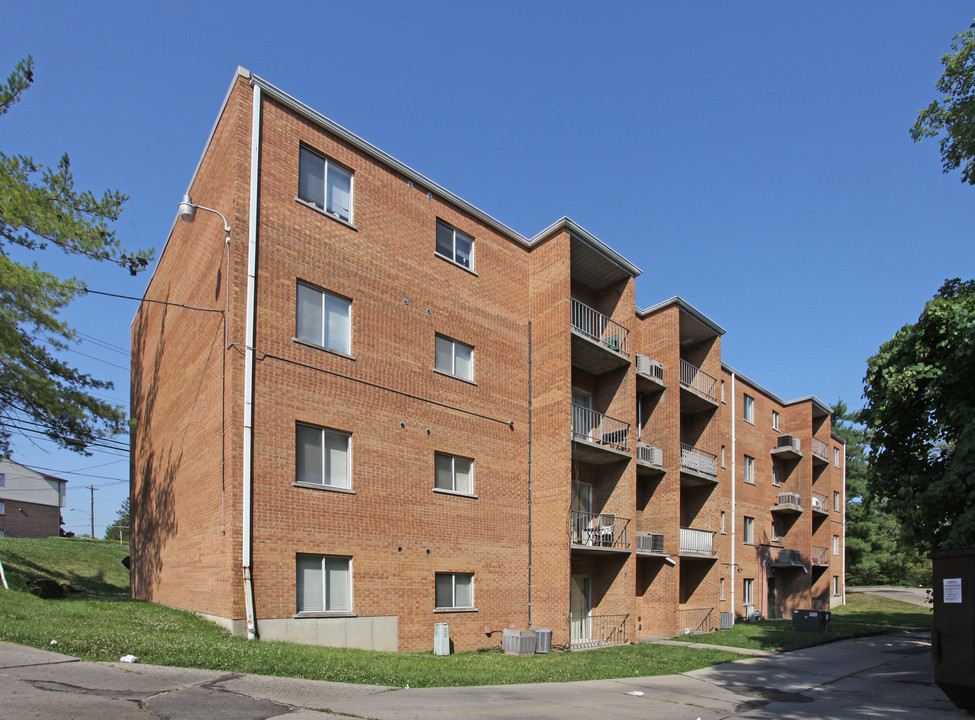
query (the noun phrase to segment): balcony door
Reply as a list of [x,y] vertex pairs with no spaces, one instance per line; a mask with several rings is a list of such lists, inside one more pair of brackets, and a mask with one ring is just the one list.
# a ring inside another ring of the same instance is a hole
[[571,575],[570,604],[570,643],[583,643],[591,641],[591,619],[592,603],[591,576],[585,575]]
[[573,485],[571,512],[572,530],[572,542],[576,544],[592,544],[593,506],[593,489],[591,484],[575,481]]
[[592,396],[579,390],[572,389],[572,428],[575,435],[593,439],[593,432],[596,424],[592,411]]

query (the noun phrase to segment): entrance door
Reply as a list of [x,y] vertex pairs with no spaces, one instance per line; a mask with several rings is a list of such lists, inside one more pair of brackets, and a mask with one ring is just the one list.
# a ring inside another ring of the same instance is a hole
[[591,616],[592,604],[591,577],[584,575],[571,575],[570,604],[570,643],[582,643],[591,641]]
[[776,606],[776,601],[775,576],[769,576],[767,580],[767,586],[768,590],[767,595],[767,611],[769,619],[774,619],[778,617]]

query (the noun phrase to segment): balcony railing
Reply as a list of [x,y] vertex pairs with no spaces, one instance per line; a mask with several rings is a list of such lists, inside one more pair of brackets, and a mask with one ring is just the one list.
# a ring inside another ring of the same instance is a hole
[[692,471],[716,479],[717,475],[717,455],[708,452],[687,444],[681,442],[681,465],[682,469]]
[[811,561],[813,566],[824,566],[828,565],[828,548],[825,547],[811,546]]
[[800,551],[796,549],[780,548],[770,548],[770,561],[771,565],[780,567],[789,566],[798,567],[803,565]]
[[717,389],[718,381],[707,373],[685,360],[680,359],[680,384],[697,392],[717,404],[718,402]]
[[572,432],[576,438],[584,439],[598,444],[612,447],[625,452],[629,452],[628,441],[629,423],[611,417],[591,410],[581,405],[572,404]]
[[571,520],[570,539],[573,544],[609,548],[628,548],[627,530],[630,519],[621,517],[613,514],[571,511]]
[[827,513],[829,512],[828,499],[825,495],[813,492],[811,495],[811,509],[816,512]]
[[823,460],[828,462],[828,454],[829,448],[828,444],[814,437],[811,440],[811,449],[813,454]]
[[680,529],[680,553],[683,555],[695,555],[707,557],[713,556],[716,551],[714,544],[714,532],[682,527]]
[[607,348],[624,355],[628,355],[627,346],[628,328],[614,321],[605,315],[572,297],[571,302],[571,318],[572,328],[592,340],[603,345]]
[[616,615],[598,615],[570,616],[570,648],[574,650],[595,648],[613,645],[629,644],[627,628],[629,614],[618,614]]
[[715,622],[715,609],[710,607],[703,607],[699,608],[679,608],[678,613],[678,620],[680,629],[682,634],[691,634],[709,632],[717,629]]
[[802,499],[800,494],[793,492],[780,492],[776,497],[776,505],[786,505],[802,507]]

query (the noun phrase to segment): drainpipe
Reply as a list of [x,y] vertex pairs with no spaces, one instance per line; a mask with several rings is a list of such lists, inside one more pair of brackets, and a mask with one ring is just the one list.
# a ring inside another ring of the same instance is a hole
[[841,534],[842,540],[841,572],[842,584],[842,604],[846,606],[846,577],[845,573],[846,567],[846,555],[845,551],[846,545],[846,458],[845,454],[846,446],[844,443],[843,448],[843,452],[841,476],[842,486],[841,500],[842,514]]
[[533,569],[533,518],[532,514],[533,486],[532,466],[533,456],[533,396],[532,355],[533,351],[532,338],[532,322],[529,320],[527,329],[528,335],[528,464],[528,547],[527,604],[528,627],[532,628],[532,591]]
[[731,411],[732,415],[731,430],[731,527],[730,531],[731,537],[731,557],[730,599],[733,614],[735,611],[735,588],[737,568],[736,563],[736,417],[736,391],[735,387],[736,375],[732,371],[731,376]]
[[253,93],[248,241],[244,394],[242,501],[242,571],[244,584],[247,637],[253,639],[258,637],[254,605],[254,593],[252,579],[252,551],[253,439],[254,351],[255,335],[257,236],[258,186],[260,152],[261,92],[259,85],[253,85]]

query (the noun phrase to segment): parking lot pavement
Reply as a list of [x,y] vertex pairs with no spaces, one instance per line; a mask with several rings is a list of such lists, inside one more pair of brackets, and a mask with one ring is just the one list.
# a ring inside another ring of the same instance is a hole
[[780,719],[823,720],[902,716],[930,720],[950,720],[969,716],[954,707],[934,684],[928,638],[923,634],[905,634],[848,640],[782,654],[747,659],[677,675],[529,685],[407,689],[357,685],[134,664],[83,662],[71,657],[0,642],[0,718],[72,718],[76,720],[121,720],[159,718],[174,720],[262,720],[285,717],[291,720],[308,720],[344,716],[389,720],[454,718],[527,718],[570,720],[574,718],[612,717],[621,720],[651,717],[678,720]]

